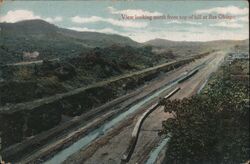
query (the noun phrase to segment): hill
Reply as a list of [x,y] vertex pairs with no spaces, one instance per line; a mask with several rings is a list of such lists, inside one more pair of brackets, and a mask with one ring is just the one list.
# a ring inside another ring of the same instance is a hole
[[24,60],[24,53],[27,52],[32,54],[32,52],[38,52],[38,56],[35,60],[44,59],[50,59],[58,57],[61,58],[79,55],[81,53],[86,52],[93,48],[98,47],[106,47],[111,46],[114,44],[121,46],[125,46],[125,45],[137,47],[141,45],[140,44],[130,39],[130,38],[117,35],[110,34],[106,34],[94,32],[79,32],[71,30],[60,28],[54,25],[49,23],[42,20],[30,20],[14,23],[0,23],[0,54],[0,64],[4,64],[23,61]]
[[224,49],[229,48],[233,46],[237,45],[245,47],[248,47],[249,43],[249,40],[219,40],[202,42],[186,41],[173,41],[162,39],[153,39],[155,40],[150,40],[142,44],[155,47],[155,51],[163,52],[166,51],[171,51],[179,55],[179,56],[183,56],[195,54],[208,51],[219,49]]
[[217,46],[233,44],[237,43],[240,44],[248,44],[249,42],[249,40],[221,40],[207,41],[203,42],[193,41],[174,41],[163,39],[154,39],[143,43],[143,44],[148,45],[154,46],[156,47],[167,48],[179,46],[198,46]]

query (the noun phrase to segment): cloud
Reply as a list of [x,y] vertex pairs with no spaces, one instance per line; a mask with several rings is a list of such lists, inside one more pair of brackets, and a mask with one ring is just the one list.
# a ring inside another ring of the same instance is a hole
[[133,15],[142,16],[140,15],[154,16],[158,16],[163,15],[162,13],[158,12],[154,11],[156,12],[152,12],[140,9],[130,9],[122,10],[118,10],[112,7],[109,7],[107,8],[110,13],[115,14],[120,14],[131,15],[135,16]]
[[200,22],[187,21],[184,21],[186,22],[182,22],[186,24],[197,25],[202,25],[202,23]]
[[175,20],[171,21],[165,23],[167,24],[184,24],[197,25],[202,25],[202,23],[200,22],[188,21],[184,21]]
[[196,10],[195,13],[198,14],[208,14],[212,13],[223,14],[240,15],[245,15],[249,13],[248,9],[249,10],[247,7],[243,8],[241,8],[234,6],[229,6],[227,7],[218,7],[207,9]]
[[9,10],[11,11],[8,11],[6,15],[2,16],[0,16],[0,22],[14,23],[20,21],[27,20],[38,19],[42,19],[51,23],[58,22],[62,21],[63,20],[62,17],[56,16],[58,17],[52,17],[44,18],[38,15],[35,15],[32,11],[26,10],[13,10],[15,11]]
[[69,27],[68,29],[82,32],[86,31],[91,32],[95,32],[106,33],[117,34],[120,33],[110,28],[98,29],[91,29],[84,27]]
[[34,15],[34,13],[30,11],[26,10],[13,10],[15,11],[9,10],[11,11],[8,11],[6,15],[0,17],[0,22],[4,22],[13,23],[24,20],[38,19],[42,19],[40,18],[42,17]]
[[175,20],[171,21],[165,23],[167,24],[182,24],[182,22],[178,20]]
[[249,32],[247,31],[240,33],[227,31],[225,30],[221,31],[219,30],[215,31],[211,29],[207,28],[203,28],[202,31],[204,32],[196,32],[200,30],[201,29],[197,27],[194,31],[183,31],[183,32],[171,30],[172,31],[167,30],[157,31],[150,31],[130,32],[124,33],[121,35],[127,36],[138,42],[143,42],[154,39],[159,38],[176,41],[204,41],[223,40],[240,40],[247,39],[249,35]]
[[105,19],[101,17],[96,16],[86,17],[75,16],[71,18],[72,22],[77,23],[93,23],[103,21],[105,21]]
[[221,22],[213,24],[211,24],[208,26],[215,27],[220,27],[233,28],[237,28],[235,29],[240,28],[244,27],[240,24],[235,22],[229,22],[231,21],[227,22]]
[[249,22],[249,17],[248,16],[245,16],[237,18],[237,20],[244,22]]
[[63,18],[59,16],[55,16],[57,17],[50,17],[43,19],[46,21],[51,23],[60,22],[64,19]]
[[103,22],[111,24],[115,26],[125,27],[138,28],[142,28],[147,26],[149,24],[145,22],[139,22],[124,20],[118,20],[110,18],[105,18],[96,16],[86,17],[75,16],[71,18],[71,21],[75,23],[82,24],[86,23],[90,23]]

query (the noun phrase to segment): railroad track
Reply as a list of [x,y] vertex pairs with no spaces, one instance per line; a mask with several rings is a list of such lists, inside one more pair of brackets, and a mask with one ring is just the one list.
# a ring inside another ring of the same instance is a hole
[[121,159],[121,164],[127,163],[130,159],[133,153],[138,140],[140,131],[143,123],[146,118],[154,111],[158,108],[163,105],[162,102],[163,101],[170,98],[182,88],[178,87],[173,90],[167,95],[157,103],[153,105],[153,107],[148,109],[147,111],[142,114],[142,115],[138,120],[132,132],[132,135],[129,144],[129,146],[123,155]]

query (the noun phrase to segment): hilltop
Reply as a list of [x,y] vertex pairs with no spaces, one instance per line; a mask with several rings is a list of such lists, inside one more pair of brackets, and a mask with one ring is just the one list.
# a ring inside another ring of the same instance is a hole
[[78,55],[83,52],[86,52],[96,47],[108,47],[113,45],[138,47],[140,44],[127,37],[111,34],[106,34],[94,32],[79,32],[58,27],[45,21],[41,20],[28,20],[15,23],[0,23],[0,29],[1,27],[0,36],[0,59],[0,63],[4,64],[23,61],[23,52],[33,52],[35,51],[39,53],[38,59],[50,59],[58,57],[62,58],[66,57],[70,57]]

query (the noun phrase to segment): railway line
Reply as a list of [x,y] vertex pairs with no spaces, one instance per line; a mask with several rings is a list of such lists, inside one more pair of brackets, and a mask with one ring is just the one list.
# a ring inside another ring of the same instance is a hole
[[[63,163],[82,163],[91,164],[95,162],[100,163],[121,163],[121,158],[125,159],[129,157],[130,143],[136,143],[130,140],[132,133],[134,137],[137,130],[133,131],[134,127],[140,127],[136,123],[142,116],[147,111],[153,108],[155,103],[159,101],[159,97],[164,97],[172,91],[174,87],[180,87],[181,89],[169,99],[180,99],[191,96],[197,92],[201,86],[207,79],[211,73],[215,71],[222,61],[223,61],[225,53],[223,52],[218,52],[203,60],[198,62],[199,64],[194,64],[187,69],[183,67],[183,72],[178,75],[186,75],[177,80],[180,80],[190,75],[190,77],[185,79],[181,82],[175,81],[175,85],[173,85],[169,88],[160,94],[155,100],[150,103],[141,106],[142,109],[129,116],[119,123],[114,127],[105,133],[99,138],[77,152],[68,157]],[[146,163],[147,159],[148,159],[151,152],[162,140],[158,135],[156,129],[161,129],[161,122],[171,116],[164,112],[162,107],[159,108],[150,114],[147,119],[143,120],[143,125],[140,126],[141,131],[135,148],[128,163],[134,164],[135,163]],[[122,156],[125,151],[125,155],[123,158]],[[184,73],[188,70],[188,73]],[[195,69],[200,68],[197,70]]]
[[[171,97],[181,89],[180,87],[177,87],[174,89],[168,94],[163,98],[159,100],[159,102],[155,104],[150,108],[144,112],[138,120],[132,132],[132,133],[128,148],[127,149],[123,155],[121,159],[121,164],[124,163],[130,162],[129,161],[133,153],[138,140],[140,131],[143,123],[146,118],[154,111],[161,106],[162,106],[162,101],[163,101],[170,98]],[[209,63],[212,60],[209,60],[199,65],[194,68],[189,72],[184,72],[185,76],[181,77],[178,81],[178,85],[186,80],[187,80],[193,76],[198,72],[201,67],[204,67],[204,65]]]
[[[158,103],[153,105],[154,106],[150,108],[144,113],[142,115],[138,120],[132,132],[132,133],[129,145],[126,151],[123,155],[121,161],[122,159],[122,163],[127,163],[130,159],[137,143],[137,142],[142,125],[144,121],[150,114],[151,113],[155,110],[162,105],[160,100]],[[170,98],[172,96],[182,88],[177,87],[179,88],[176,88],[163,98],[162,100]]]
[[[147,84],[144,88],[143,86],[140,91],[138,90],[136,94],[130,97],[125,98],[121,103],[118,103],[118,106],[114,105],[115,109],[109,111],[104,114],[99,118],[88,123],[83,127],[77,128],[54,141],[46,145],[32,154],[28,154],[19,161],[22,163],[62,163],[70,163],[72,157],[80,151],[84,149],[88,150],[89,146],[90,146],[100,139],[103,139],[108,134],[112,132],[115,128],[121,124],[128,118],[136,116],[140,113],[149,105],[158,101],[159,97],[163,95],[167,95],[174,86],[181,84],[181,81],[189,80],[188,76],[190,77],[197,74],[198,70],[205,67],[216,55],[209,55],[197,60],[197,61],[164,74],[168,76],[163,76],[151,84]],[[1,112],[5,112],[9,110],[7,110]],[[127,147],[122,146],[123,148]]]
[[97,129],[87,135],[76,142],[72,145],[61,151],[50,159],[44,162],[44,163],[49,164],[60,163],[67,159],[67,157],[88,146],[90,143],[106,133],[125,118],[130,115],[137,112],[141,107],[149,102],[153,99],[158,98],[164,92],[169,92],[170,89],[180,83],[184,81],[195,74],[194,72],[196,72],[201,68],[205,66],[208,61],[210,61],[210,57],[209,60],[206,60],[200,64],[191,69],[190,70],[187,74],[182,74],[179,76],[170,81],[166,84],[161,87],[157,90],[151,95],[143,99],[129,108],[128,110],[122,113],[104,124]]

